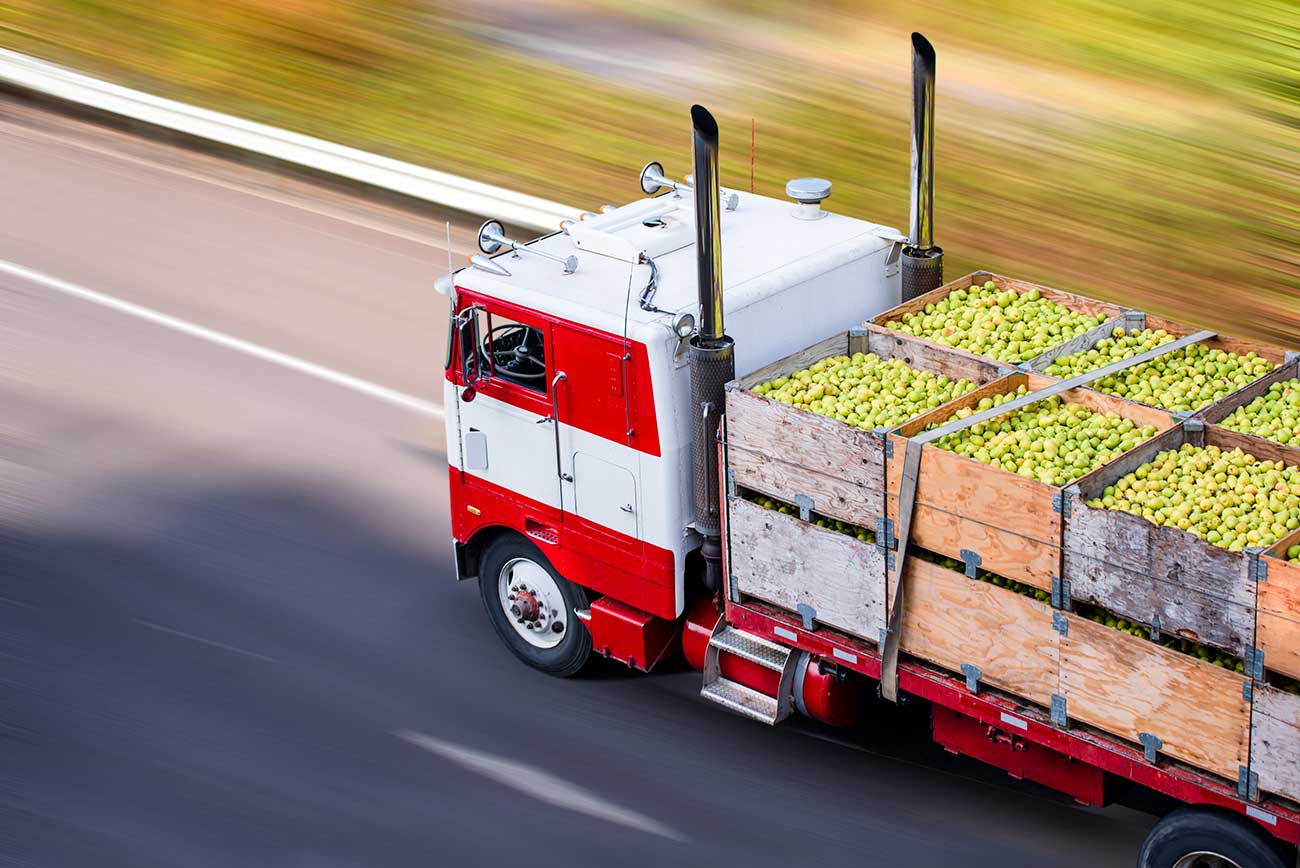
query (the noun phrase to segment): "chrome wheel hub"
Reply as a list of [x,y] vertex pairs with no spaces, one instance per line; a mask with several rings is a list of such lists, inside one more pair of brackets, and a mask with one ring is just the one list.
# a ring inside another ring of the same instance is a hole
[[503,611],[515,631],[532,646],[547,649],[557,646],[563,639],[568,628],[566,604],[558,585],[547,570],[535,561],[527,558],[514,558],[503,566],[498,577],[498,594]]

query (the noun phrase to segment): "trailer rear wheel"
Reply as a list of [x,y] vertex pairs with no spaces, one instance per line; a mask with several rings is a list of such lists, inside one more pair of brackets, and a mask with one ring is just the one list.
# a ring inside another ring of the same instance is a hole
[[586,665],[592,650],[590,635],[578,620],[574,610],[588,607],[588,598],[583,588],[564,579],[535,545],[518,536],[505,536],[492,541],[481,555],[479,577],[480,594],[489,618],[499,636],[518,658],[533,668],[560,677],[573,676]]
[[1229,812],[1203,808],[1188,807],[1176,810],[1165,817],[1151,830],[1139,853],[1138,868],[1287,868],[1272,839],[1252,822]]

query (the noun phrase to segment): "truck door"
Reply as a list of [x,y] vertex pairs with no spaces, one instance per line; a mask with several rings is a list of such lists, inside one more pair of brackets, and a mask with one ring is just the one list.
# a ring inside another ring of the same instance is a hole
[[555,323],[553,333],[562,462],[568,479],[563,480],[566,524],[581,530],[588,537],[601,540],[617,551],[616,561],[626,564],[628,556],[641,558],[640,479],[639,452],[631,445],[634,422],[629,399],[635,385],[631,380],[632,366],[626,363],[623,341],[574,326]]
[[559,511],[563,509],[561,481],[557,471],[556,427],[552,418],[552,376],[550,323],[523,310],[491,300],[464,298],[456,324],[460,368],[457,385],[473,387],[471,393],[461,392],[458,402],[462,472],[471,478],[503,489],[510,494]]

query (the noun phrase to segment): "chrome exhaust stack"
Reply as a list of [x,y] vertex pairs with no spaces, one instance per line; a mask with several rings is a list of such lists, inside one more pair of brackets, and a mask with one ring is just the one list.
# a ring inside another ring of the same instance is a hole
[[913,54],[913,107],[911,123],[911,211],[908,244],[903,250],[901,263],[902,297],[904,302],[940,286],[943,282],[943,250],[933,244],[934,156],[934,112],[936,56],[933,47],[923,35],[914,32],[912,36]]
[[719,143],[717,122],[705,108],[695,104],[691,110],[693,129],[694,181],[698,292],[700,307],[700,325],[689,346],[691,401],[694,417],[692,442],[695,528],[704,538],[702,553],[706,564],[705,585],[710,592],[721,588],[721,490],[719,479],[717,434],[724,406],[725,384],[734,378],[734,341],[725,334],[723,301],[718,160]]

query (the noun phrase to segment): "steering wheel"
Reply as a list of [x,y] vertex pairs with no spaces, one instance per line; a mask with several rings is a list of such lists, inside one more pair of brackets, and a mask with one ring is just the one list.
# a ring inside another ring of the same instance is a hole
[[544,380],[546,372],[542,334],[536,328],[516,323],[506,323],[492,328],[482,340],[481,351],[485,358],[490,357],[493,369],[509,379],[528,381]]

